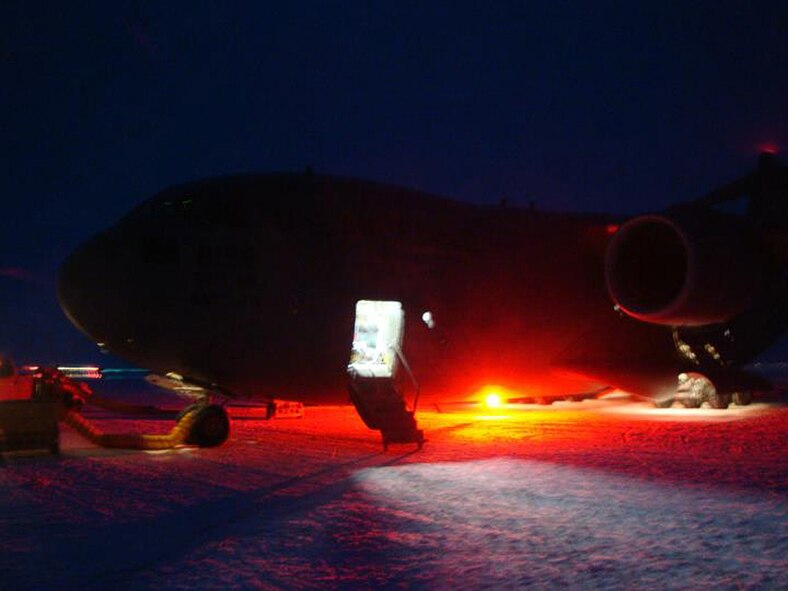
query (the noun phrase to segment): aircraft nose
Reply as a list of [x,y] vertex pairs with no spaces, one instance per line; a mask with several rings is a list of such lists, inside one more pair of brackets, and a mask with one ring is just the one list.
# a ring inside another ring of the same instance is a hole
[[113,263],[117,249],[113,246],[113,241],[106,236],[97,236],[81,246],[64,260],[59,272],[57,294],[61,307],[68,318],[78,328],[97,342],[106,341],[110,320],[118,315],[117,304],[109,295],[118,293],[112,284],[117,283],[118,273],[113,271]]

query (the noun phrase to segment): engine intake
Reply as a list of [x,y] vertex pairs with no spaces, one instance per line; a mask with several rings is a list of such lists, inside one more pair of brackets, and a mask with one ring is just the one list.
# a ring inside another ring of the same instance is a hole
[[763,257],[759,255],[755,240],[748,226],[739,218],[705,210],[688,210],[669,215],[648,215],[637,217],[625,223],[613,237],[606,253],[605,267],[607,287],[611,297],[618,307],[632,317],[651,323],[679,326],[693,326],[725,322],[746,309],[759,290],[763,271]]

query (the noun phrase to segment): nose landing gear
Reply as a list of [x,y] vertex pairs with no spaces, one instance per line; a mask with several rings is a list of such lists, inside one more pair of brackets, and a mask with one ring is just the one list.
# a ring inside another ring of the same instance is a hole
[[188,434],[185,442],[202,447],[215,447],[220,445],[226,441],[229,435],[230,428],[229,419],[226,410],[221,406],[217,404],[209,404],[197,408],[193,411],[195,414],[194,421]]

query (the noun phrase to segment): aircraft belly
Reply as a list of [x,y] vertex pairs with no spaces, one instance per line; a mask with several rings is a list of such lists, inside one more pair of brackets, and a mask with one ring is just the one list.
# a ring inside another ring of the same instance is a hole
[[[484,385],[495,384],[536,394],[551,394],[594,389],[600,385],[597,380],[582,377],[553,374],[550,365],[555,356],[601,315],[611,310],[601,284],[585,281],[590,274],[580,268],[582,261],[559,267],[555,281],[536,285],[527,279],[535,272],[524,273],[499,257],[471,256],[462,261],[451,261],[435,268],[388,278],[388,289],[378,290],[390,299],[401,299],[405,306],[408,321],[405,339],[405,352],[420,382],[425,399],[455,399],[475,395]],[[426,310],[432,314],[435,324],[431,330],[422,322],[421,316]]]

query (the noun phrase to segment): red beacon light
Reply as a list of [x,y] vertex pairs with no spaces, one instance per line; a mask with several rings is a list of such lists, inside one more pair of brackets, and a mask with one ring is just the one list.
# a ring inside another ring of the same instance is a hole
[[478,401],[478,405],[482,409],[495,412],[497,414],[504,413],[511,398],[513,393],[506,387],[498,385],[486,385],[478,390],[475,397]]
[[484,401],[484,405],[488,408],[492,409],[496,409],[500,408],[502,404],[502,400],[500,395],[496,392],[490,392],[485,396]]
[[767,154],[772,156],[776,156],[780,151],[779,146],[776,144],[771,142],[767,142],[759,145],[758,150],[760,154]]

